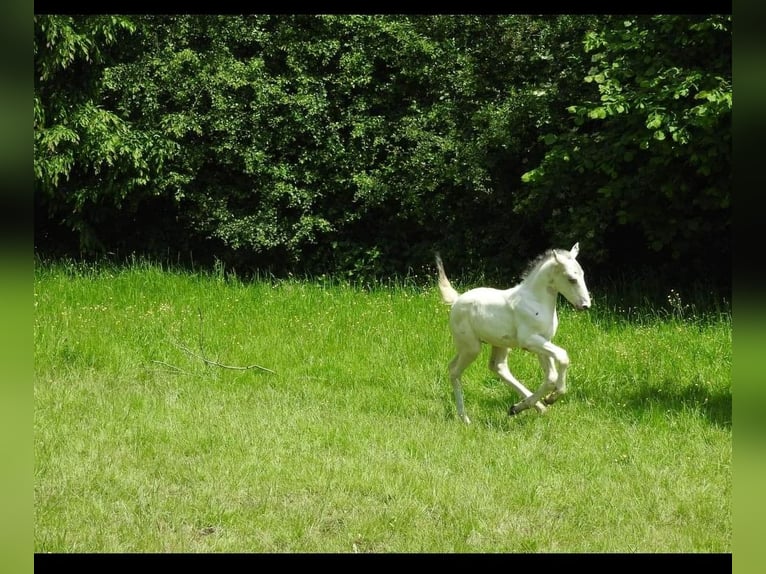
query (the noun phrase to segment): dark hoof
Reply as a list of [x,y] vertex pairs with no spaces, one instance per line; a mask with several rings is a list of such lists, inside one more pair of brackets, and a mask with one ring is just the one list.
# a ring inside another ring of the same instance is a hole
[[510,407],[508,413],[509,416],[515,416],[519,412],[521,411],[517,410],[515,405],[514,405]]

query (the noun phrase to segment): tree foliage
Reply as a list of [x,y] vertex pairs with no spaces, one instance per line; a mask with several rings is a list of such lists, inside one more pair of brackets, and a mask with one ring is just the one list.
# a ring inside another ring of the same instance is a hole
[[612,17],[604,20],[600,29],[589,31],[582,42],[591,66],[584,80],[591,90],[567,108],[571,116],[564,129],[553,129],[540,135],[549,148],[542,162],[522,177],[531,184],[516,209],[521,213],[528,212],[530,204],[544,205],[554,216],[555,224],[585,238],[607,258],[612,238],[619,237],[618,245],[639,254],[645,247],[688,272],[706,272],[707,267],[725,265],[730,256],[731,136],[731,16],[664,16]]
[[76,231],[82,251],[194,252],[248,267],[361,276],[398,272],[427,263],[436,247],[458,265],[519,269],[528,257],[550,245],[581,240],[604,263],[618,255],[608,242],[620,227],[642,230],[651,249],[686,257],[712,223],[721,234],[728,228],[728,125],[731,103],[730,18],[535,16],[185,15],[181,16],[35,16],[35,186],[37,243],[50,245],[62,228]]
[[104,101],[102,71],[112,60],[110,50],[136,28],[130,19],[116,16],[98,16],[83,18],[55,15],[51,16],[35,16],[34,170],[35,188],[39,201],[47,205],[51,216],[56,215],[62,218],[65,224],[78,231],[86,245],[93,239],[90,218],[94,216],[94,208],[105,202],[118,206],[137,189],[146,185],[163,150],[154,146],[144,133],[136,130]]

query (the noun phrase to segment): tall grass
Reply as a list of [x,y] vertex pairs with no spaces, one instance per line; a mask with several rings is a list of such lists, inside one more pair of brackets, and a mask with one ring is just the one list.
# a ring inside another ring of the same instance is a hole
[[[89,268],[72,264],[37,264],[35,275],[35,548],[36,552],[731,552],[731,321],[728,312],[698,316],[692,310],[620,313],[614,302],[581,314],[561,304],[558,342],[571,354],[570,392],[543,416],[531,411],[512,418],[505,413],[518,398],[486,369],[487,351],[465,372],[465,399],[472,426],[457,420],[445,367],[453,352],[444,308],[435,290],[403,282],[364,289],[327,280],[243,281],[220,270],[211,274],[170,271],[138,261],[133,266]],[[531,388],[542,380],[536,358],[515,350],[509,359],[512,372]],[[201,361],[200,356],[231,366],[259,365],[274,371],[227,369]]]

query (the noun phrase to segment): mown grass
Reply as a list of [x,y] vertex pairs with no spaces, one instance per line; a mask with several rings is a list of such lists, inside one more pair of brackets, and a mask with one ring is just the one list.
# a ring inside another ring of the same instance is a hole
[[[472,426],[457,420],[445,366],[453,353],[445,308],[434,290],[399,283],[367,290],[327,281],[243,281],[223,275],[167,271],[150,264],[99,268],[39,263],[35,273],[35,551],[40,552],[731,552],[731,317],[727,312],[701,316],[684,307],[682,297],[666,311],[620,313],[618,297],[582,314],[560,305],[561,326],[556,341],[571,354],[570,393],[542,416],[530,411],[509,419],[506,408],[518,398],[486,369],[487,351],[465,372],[465,399]],[[542,380],[536,358],[515,350],[510,357],[511,370],[531,388]],[[179,346],[226,365],[259,365],[275,371],[232,370],[205,363]]]

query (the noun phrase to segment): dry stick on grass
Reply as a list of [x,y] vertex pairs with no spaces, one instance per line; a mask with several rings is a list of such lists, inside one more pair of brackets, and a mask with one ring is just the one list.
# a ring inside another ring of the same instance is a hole
[[166,367],[171,369],[176,372],[179,373],[185,374],[190,376],[194,376],[193,374],[183,370],[176,366],[163,361],[156,360],[152,360],[152,363],[155,363]]
[[[243,371],[247,370],[256,369],[272,374],[276,374],[276,372],[265,367],[255,364],[244,366],[238,366],[226,365],[210,359],[204,356],[203,331],[203,318],[201,309],[197,309],[200,321],[199,338],[198,340],[201,354],[196,353],[184,345],[173,340],[173,344],[180,349],[190,355],[203,361],[204,363],[226,369]],[[152,362],[160,364],[180,372],[189,374],[179,368],[166,362],[154,360]]]
[[177,347],[188,354],[201,360],[207,364],[216,366],[227,369],[236,370],[243,370],[258,369],[272,374],[276,374],[275,371],[259,365],[255,364],[247,366],[236,366],[226,365],[207,358],[194,352],[187,347],[179,343],[174,343]]

